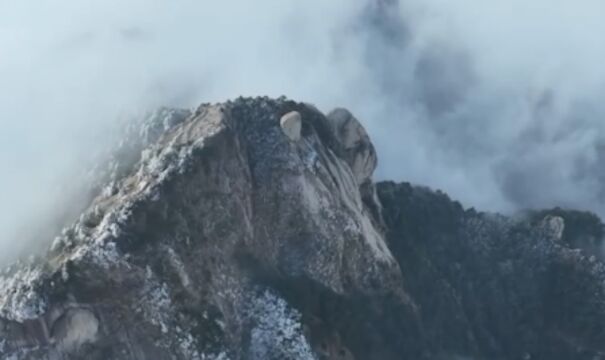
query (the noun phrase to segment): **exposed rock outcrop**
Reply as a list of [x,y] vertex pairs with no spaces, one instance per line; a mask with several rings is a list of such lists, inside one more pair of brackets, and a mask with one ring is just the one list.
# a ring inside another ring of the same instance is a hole
[[375,149],[367,133],[359,121],[346,109],[339,108],[334,110],[327,115],[329,122],[336,137],[340,145],[344,151],[344,158],[347,162],[360,185],[365,183],[371,181],[371,177],[377,166],[377,157]]
[[286,135],[293,141],[297,141],[301,139],[302,119],[300,113],[296,111],[292,111],[282,116],[280,122],[282,129]]
[[[204,104],[193,112],[166,109],[135,127],[108,165],[95,172],[104,185],[78,221],[64,231],[44,257],[6,269],[0,279],[0,359],[58,360],[63,359],[358,359],[597,359],[605,356],[605,335],[600,326],[605,319],[605,270],[599,259],[573,247],[574,239],[584,236],[581,216],[531,213],[514,219],[467,210],[442,194],[405,184],[373,183],[371,177],[377,163],[376,152],[364,128],[347,110],[339,109],[326,116],[311,106],[282,99],[255,98],[219,104]],[[590,232],[594,244],[599,234]]]

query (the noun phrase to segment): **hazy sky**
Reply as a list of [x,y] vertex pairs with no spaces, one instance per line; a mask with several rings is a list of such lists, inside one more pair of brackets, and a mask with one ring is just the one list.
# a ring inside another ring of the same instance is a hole
[[605,3],[600,0],[403,0],[397,7],[388,0],[221,0],[109,0],[92,2],[77,0],[0,0],[0,250],[17,248],[23,237],[22,231],[64,205],[67,185],[79,181],[73,176],[85,157],[107,141],[106,130],[120,116],[164,105],[191,107],[201,102],[222,100],[242,95],[284,95],[297,100],[315,103],[325,112],[338,105],[350,108],[366,125],[379,151],[380,166],[376,177],[412,181],[444,190],[467,205],[497,211],[559,205],[590,209],[605,215],[604,165],[605,60]]

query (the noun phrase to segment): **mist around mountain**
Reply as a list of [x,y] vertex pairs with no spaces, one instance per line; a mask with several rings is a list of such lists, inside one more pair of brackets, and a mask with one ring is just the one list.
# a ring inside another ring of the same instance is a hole
[[253,2],[234,0],[211,4],[188,0],[168,3],[137,0],[126,2],[114,0],[85,5],[73,0],[0,3],[0,122],[0,166],[7,175],[0,178],[0,240],[3,258],[28,257],[33,243],[42,242],[64,222],[55,220],[55,214],[77,202],[88,181],[82,174],[99,161],[97,154],[114,145],[124,124],[164,106],[192,109],[201,101],[217,102],[243,95],[285,96],[313,103],[325,113],[336,107],[346,107],[362,119],[381,156],[376,177],[422,184],[448,192],[468,206],[505,213],[526,209],[559,207],[587,210],[603,215],[602,196],[603,88],[605,77],[600,61],[605,50],[597,35],[604,32],[601,1],[509,1],[505,4],[475,0],[452,2],[437,0],[349,0],[296,2],[271,0]]
[[491,359],[599,359],[604,357],[605,273],[602,251],[604,225],[593,213],[556,209],[518,213],[513,217],[467,209],[444,193],[406,183],[372,181],[379,155],[361,123],[345,108],[323,114],[312,105],[289,100],[263,97],[200,105],[195,111],[164,109],[132,126],[112,157],[96,170],[95,194],[76,221],[64,229],[42,256],[5,268],[0,276],[0,359],[47,360],[249,359],[253,360],[372,359]]
[[605,277],[603,233],[603,105],[605,44],[596,36],[604,31],[604,6],[599,0],[550,2],[443,0],[227,1],[212,4],[190,0],[162,2],[110,0],[92,5],[69,0],[31,2],[0,2],[0,212],[0,360],[162,360],[166,359],[263,360],[396,360],[605,360]]

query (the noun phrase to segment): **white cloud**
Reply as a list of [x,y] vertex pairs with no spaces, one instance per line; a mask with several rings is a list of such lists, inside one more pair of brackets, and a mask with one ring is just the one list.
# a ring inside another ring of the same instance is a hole
[[0,200],[0,245],[8,251],[22,241],[20,229],[30,227],[60,207],[67,197],[63,192],[84,157],[108,139],[103,135],[119,115],[163,105],[187,106],[245,95],[286,95],[297,100],[313,102],[326,111],[335,106],[347,106],[364,121],[379,150],[380,165],[377,177],[418,182],[441,188],[468,205],[503,211],[529,206],[569,205],[605,213],[602,202],[603,126],[605,78],[604,58],[605,6],[600,0],[523,1],[519,0],[403,0],[378,22],[370,15],[392,0],[229,0],[216,2],[187,0],[110,0],[99,2],[68,0],[0,1]]

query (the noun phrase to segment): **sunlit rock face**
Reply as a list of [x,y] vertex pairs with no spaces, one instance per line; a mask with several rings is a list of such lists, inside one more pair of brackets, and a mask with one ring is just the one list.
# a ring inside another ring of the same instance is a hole
[[300,114],[296,111],[292,111],[282,116],[280,120],[280,125],[285,134],[293,141],[298,141],[301,137],[302,119]]
[[594,359],[603,356],[605,335],[598,326],[605,320],[605,272],[599,257],[576,245],[590,240],[592,252],[600,242],[600,221],[587,215],[562,211],[526,214],[511,218],[467,210],[443,194],[407,184],[373,183],[372,174],[378,161],[375,150],[360,121],[343,108],[324,115],[312,106],[284,99],[244,98],[221,104],[204,104],[193,111],[166,109],[128,129],[125,140],[95,172],[96,196],[86,211],[53,242],[45,256],[6,269],[0,279],[0,359],[124,359],[501,359]]

